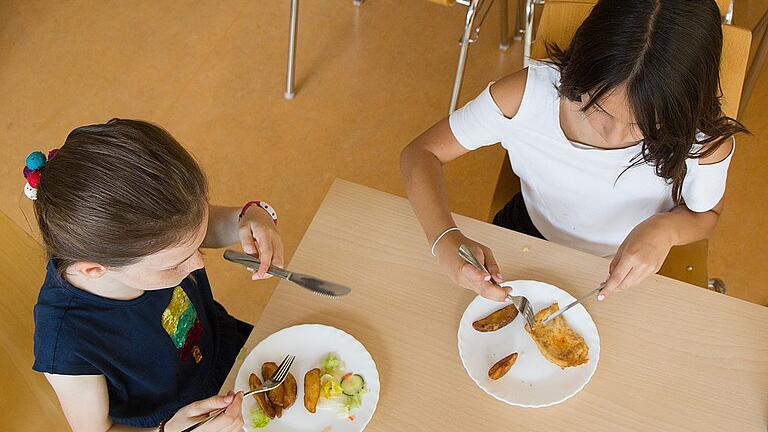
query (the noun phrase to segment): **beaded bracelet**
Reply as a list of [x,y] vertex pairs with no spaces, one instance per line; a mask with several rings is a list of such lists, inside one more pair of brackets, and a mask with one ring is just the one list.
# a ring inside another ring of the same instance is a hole
[[241,219],[252,205],[256,205],[266,211],[270,216],[275,224],[276,226],[278,222],[277,214],[273,207],[263,201],[257,201],[250,201],[245,204],[239,213],[238,220]]

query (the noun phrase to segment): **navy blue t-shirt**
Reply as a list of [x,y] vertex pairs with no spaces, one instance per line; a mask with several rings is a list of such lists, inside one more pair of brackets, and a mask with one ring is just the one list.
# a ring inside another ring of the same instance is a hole
[[35,328],[34,339],[35,371],[63,375],[105,375],[109,396],[109,413],[113,422],[140,427],[153,427],[171,416],[180,408],[192,402],[217,394],[253,326],[231,317],[222,306],[214,301],[205,269],[194,272],[176,287],[146,292],[136,299],[124,301],[104,298],[76,288],[58,275],[53,264],[49,263],[34,312]]

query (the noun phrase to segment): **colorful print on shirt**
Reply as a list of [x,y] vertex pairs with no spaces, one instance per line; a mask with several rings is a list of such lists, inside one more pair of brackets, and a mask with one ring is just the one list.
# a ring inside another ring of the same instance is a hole
[[177,286],[174,290],[170,301],[167,307],[162,314],[162,325],[170,337],[175,347],[180,350],[179,353],[181,361],[187,361],[191,354],[196,364],[202,362],[202,354],[197,343],[200,341],[203,331],[194,306],[187,295],[181,287]]

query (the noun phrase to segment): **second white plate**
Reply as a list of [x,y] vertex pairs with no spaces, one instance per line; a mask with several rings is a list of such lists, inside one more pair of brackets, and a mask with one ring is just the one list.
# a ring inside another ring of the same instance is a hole
[[[297,432],[330,430],[334,432],[361,432],[371,419],[376,408],[379,396],[379,376],[374,361],[363,345],[348,333],[333,327],[319,324],[306,324],[286,328],[274,333],[263,340],[251,351],[242,364],[235,381],[235,390],[247,390],[250,373],[255,372],[261,377],[261,365],[265,362],[272,361],[279,364],[286,355],[291,354],[297,356],[290,370],[296,379],[298,388],[296,404],[284,412],[282,418],[272,420],[264,429],[254,429],[251,424],[251,411],[257,404],[253,396],[244,399],[242,412],[246,431],[270,431]],[[352,412],[355,419],[337,418],[336,413],[318,409],[316,414],[309,413],[303,406],[304,388],[304,375],[308,370],[318,367],[328,353],[335,353],[345,365],[347,371],[359,374],[364,377],[367,392],[362,397],[363,405]]]
[[[524,328],[525,321],[521,314],[511,323],[498,331],[485,333],[479,332],[472,327],[472,323],[505,305],[478,296],[468,306],[461,319],[458,332],[458,347],[463,364],[469,375],[485,392],[498,399],[513,405],[533,408],[550,406],[564,401],[579,392],[590,380],[597,368],[600,351],[600,342],[597,329],[590,315],[582,305],[578,305],[563,314],[569,325],[583,337],[589,348],[589,362],[583,365],[563,370],[546,360]],[[552,285],[537,281],[520,280],[502,283],[513,288],[512,294],[526,296],[535,312],[557,302],[562,308],[576,299],[570,294]],[[496,362],[513,352],[519,353],[516,363],[504,377],[495,381],[488,377],[488,369]]]

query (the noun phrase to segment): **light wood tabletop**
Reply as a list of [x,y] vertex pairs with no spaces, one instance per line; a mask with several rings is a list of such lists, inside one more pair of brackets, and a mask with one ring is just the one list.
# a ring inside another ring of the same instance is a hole
[[[354,292],[339,301],[320,298],[286,282],[280,282],[245,346],[248,350],[274,331],[301,323],[322,323],[343,329],[366,345],[380,372],[381,390],[379,405],[367,431],[395,431],[542,430],[551,431],[765,431],[768,420],[768,309],[656,275],[637,287],[601,302],[591,301],[585,305],[598,327],[601,343],[600,361],[594,377],[579,394],[557,406],[535,409],[517,408],[496,400],[477,387],[464,370],[457,350],[457,333],[460,317],[475,294],[453,284],[438,266],[407,200],[337,179],[333,185],[287,267],[351,286]],[[607,260],[457,215],[455,220],[467,236],[492,247],[506,279],[535,279],[556,285],[577,297],[598,285],[607,276]],[[231,390],[241,359],[234,366],[223,388]]]

